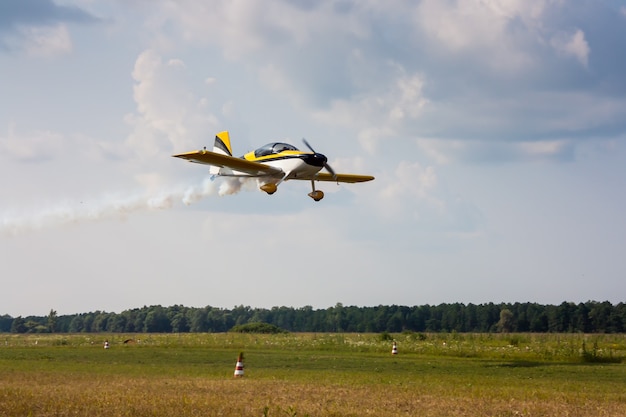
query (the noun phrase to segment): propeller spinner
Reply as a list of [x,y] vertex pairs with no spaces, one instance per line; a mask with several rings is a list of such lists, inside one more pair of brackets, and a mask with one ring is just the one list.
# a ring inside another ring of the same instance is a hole
[[303,142],[308,149],[312,152],[313,152],[315,158],[319,158],[323,163],[323,167],[332,175],[335,180],[336,178],[336,174],[332,167],[327,163],[327,159],[325,155],[316,152],[308,142],[307,140],[303,138]]

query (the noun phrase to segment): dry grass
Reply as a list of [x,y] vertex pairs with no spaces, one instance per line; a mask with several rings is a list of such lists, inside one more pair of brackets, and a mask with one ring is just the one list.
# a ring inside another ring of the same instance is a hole
[[[114,343],[110,350],[105,351],[98,342],[92,345],[83,335],[59,339],[40,337],[36,346],[33,338],[15,339],[13,346],[0,347],[0,416],[88,416],[92,417],[135,416],[444,416],[626,416],[626,369],[622,363],[583,363],[566,360],[532,361],[506,357],[473,357],[403,353],[393,358],[388,352],[360,351],[363,347],[355,335],[329,336],[337,344],[318,342],[324,336],[254,337],[239,339],[231,335],[197,335],[182,339],[153,335],[152,341],[129,346]],[[246,376],[240,380],[232,377],[236,358],[240,348],[246,349]],[[490,339],[480,345],[501,347]],[[612,340],[615,350],[622,349]],[[297,342],[299,349],[290,345]]]
[[87,416],[94,417],[127,416],[361,416],[556,416],[626,416],[626,399],[623,394],[573,396],[568,393],[559,394],[552,391],[528,393],[517,387],[505,387],[495,391],[469,387],[431,387],[420,384],[404,386],[352,386],[348,384],[304,383],[281,381],[242,379],[209,380],[200,378],[125,378],[121,376],[109,377],[68,377],[63,380],[51,375],[39,377],[17,384],[6,381],[0,383],[0,413],[5,416]]

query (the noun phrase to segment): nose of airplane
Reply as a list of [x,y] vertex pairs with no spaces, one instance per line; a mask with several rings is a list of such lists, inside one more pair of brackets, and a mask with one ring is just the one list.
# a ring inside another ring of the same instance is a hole
[[325,155],[318,153],[314,153],[310,154],[306,154],[304,157],[304,161],[309,165],[319,167],[323,167],[325,166],[327,162],[327,158]]

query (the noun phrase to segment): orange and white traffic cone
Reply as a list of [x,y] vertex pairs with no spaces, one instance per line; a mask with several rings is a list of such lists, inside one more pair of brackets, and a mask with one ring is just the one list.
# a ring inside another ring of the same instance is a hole
[[392,355],[397,355],[398,353],[397,345],[395,341],[393,343],[392,351]]
[[243,377],[244,375],[243,353],[244,352],[241,352],[238,357],[235,370],[234,373],[234,377]]

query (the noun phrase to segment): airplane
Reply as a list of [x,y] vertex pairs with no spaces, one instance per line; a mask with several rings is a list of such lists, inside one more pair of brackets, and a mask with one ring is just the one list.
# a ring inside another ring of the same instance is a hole
[[[224,131],[216,134],[213,150],[209,151],[205,149],[173,155],[173,157],[185,159],[190,162],[211,165],[209,172],[213,178],[217,176],[258,178],[260,189],[270,195],[275,193],[279,184],[288,180],[311,180],[312,192],[308,194],[315,202],[320,201],[324,196],[324,192],[315,188],[315,181],[327,181],[349,183],[359,183],[373,180],[374,176],[351,174],[337,174],[330,166],[325,155],[316,152],[304,138],[303,142],[310,152],[301,151],[291,144],[280,142],[269,143],[240,157],[233,156],[230,140],[229,131]],[[327,172],[320,172],[324,167]]]

